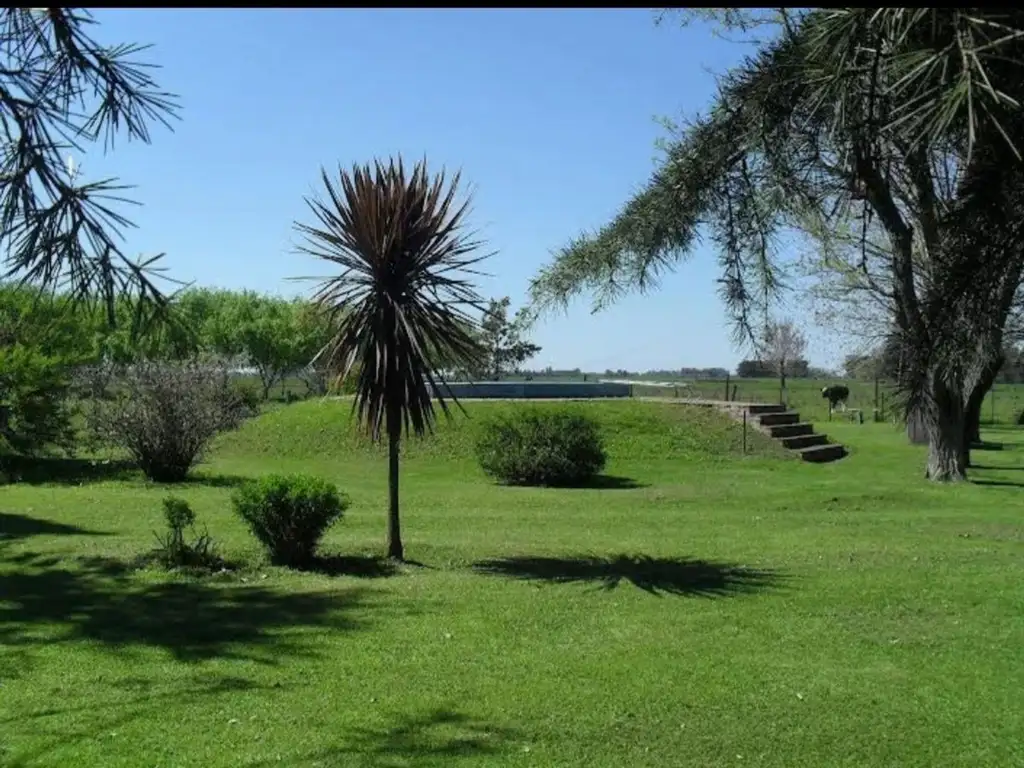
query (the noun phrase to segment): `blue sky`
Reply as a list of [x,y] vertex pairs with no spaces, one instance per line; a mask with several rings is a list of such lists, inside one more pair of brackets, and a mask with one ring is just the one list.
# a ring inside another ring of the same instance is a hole
[[[81,158],[86,178],[113,173],[139,188],[133,193],[145,206],[131,214],[138,228],[128,233],[129,252],[166,252],[166,267],[175,277],[207,285],[295,295],[307,288],[286,279],[324,270],[294,253],[293,220],[309,218],[303,197],[318,189],[319,169],[401,153],[410,161],[426,156],[431,166],[460,169],[475,191],[473,219],[496,254],[479,286],[484,296],[511,296],[514,308],[524,301],[529,280],[553,250],[581,231],[603,225],[648,178],[659,157],[654,141],[665,133],[655,117],[690,115],[706,107],[714,91],[710,71],[723,71],[743,55],[740,46],[714,38],[705,27],[655,26],[648,10],[276,10],[98,10],[96,36],[105,42],[146,42],[156,46],[144,56],[164,67],[157,75],[162,86],[181,95],[183,118],[172,133],[157,129],[152,146],[121,143],[110,156]],[[699,252],[650,295],[630,297],[594,316],[586,298],[575,303],[567,314],[542,321],[533,334],[543,349],[530,365],[590,370],[733,366],[742,354],[733,347],[715,289],[716,268],[710,252]],[[812,334],[811,359],[829,365],[839,354]]]

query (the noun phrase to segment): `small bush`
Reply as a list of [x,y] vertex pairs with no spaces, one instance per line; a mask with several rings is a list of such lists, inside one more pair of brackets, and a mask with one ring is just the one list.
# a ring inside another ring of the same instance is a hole
[[293,567],[303,567],[312,561],[319,541],[330,526],[340,518],[349,505],[348,499],[331,483],[318,477],[302,475],[271,475],[245,484],[237,489],[232,499],[235,510],[248,525],[254,535],[266,549],[272,563]]
[[477,457],[484,471],[501,482],[511,485],[550,486],[568,486],[582,484],[596,475],[605,467],[606,455],[598,425],[585,415],[568,410],[545,410],[528,408],[484,422],[476,446]]
[[244,382],[236,381],[231,384],[232,394],[236,397],[240,408],[242,408],[248,418],[255,415],[259,412],[261,401],[260,393],[256,387]]
[[163,536],[157,535],[159,546],[155,553],[157,559],[165,568],[211,568],[220,564],[212,539],[206,532],[194,537],[192,541],[186,540],[185,533],[187,529],[194,533],[195,513],[184,499],[172,496],[163,500],[164,517],[168,532]]
[[219,432],[236,427],[248,412],[238,392],[231,386],[225,365],[144,361],[118,367],[109,385],[111,392],[109,399],[91,401],[86,411],[87,422],[97,442],[126,449],[137,462],[147,477],[157,482],[180,482],[201,458],[203,451]]

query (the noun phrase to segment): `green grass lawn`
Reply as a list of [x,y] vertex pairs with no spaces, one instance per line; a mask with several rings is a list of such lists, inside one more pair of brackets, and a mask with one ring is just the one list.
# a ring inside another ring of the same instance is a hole
[[[476,419],[443,427],[434,443],[410,445],[403,467],[403,517],[407,554],[422,565],[391,569],[371,557],[382,550],[387,478],[383,456],[351,433],[347,404],[310,400],[274,410],[222,439],[193,481],[176,487],[240,569],[204,580],[128,569],[126,563],[153,545],[165,490],[108,465],[48,482],[0,487],[0,766],[204,766],[773,766],[1010,766],[1024,764],[1024,503],[1024,432],[1001,426],[985,436],[1004,448],[976,453],[975,483],[938,488],[923,481],[923,453],[888,426],[832,424],[828,431],[852,451],[839,463],[812,466],[782,456],[758,435],[743,458],[739,427],[712,411],[646,403],[585,403],[605,423],[611,457],[606,488],[559,490],[496,487],[483,477],[468,452]],[[326,537],[324,572],[298,573],[262,566],[260,552],[229,507],[230,488],[242,478],[274,471],[311,471],[336,481],[354,500],[346,518]],[[509,404],[472,403],[471,416]]]

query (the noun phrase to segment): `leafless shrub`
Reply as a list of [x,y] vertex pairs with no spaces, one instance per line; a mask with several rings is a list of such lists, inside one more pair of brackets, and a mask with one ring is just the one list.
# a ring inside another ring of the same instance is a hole
[[237,427],[241,420],[252,413],[245,405],[236,389],[231,386],[227,368],[223,365],[196,362],[180,363],[145,361],[117,367],[112,375],[100,366],[82,371],[86,390],[102,395],[91,400],[85,409],[87,424],[98,443],[126,449],[137,462],[147,477],[157,482],[180,482],[201,459],[203,451],[219,432]]

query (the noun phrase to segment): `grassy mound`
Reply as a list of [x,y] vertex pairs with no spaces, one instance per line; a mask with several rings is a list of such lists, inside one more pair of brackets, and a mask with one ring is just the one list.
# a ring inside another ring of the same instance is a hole
[[[597,420],[601,427],[609,459],[634,460],[673,458],[683,460],[722,460],[742,455],[742,426],[725,414],[709,408],[631,401],[595,401],[566,404],[551,402],[530,403],[529,408],[575,408]],[[364,454],[383,454],[385,447],[372,444],[353,421],[350,399],[324,399],[306,401],[276,408],[245,424],[239,431],[222,436],[214,452],[221,457],[254,455],[317,459]],[[476,432],[482,416],[525,406],[507,401],[465,403],[466,414],[456,410],[451,421],[441,417],[433,437],[404,441],[403,451],[410,459],[418,456],[471,460]],[[747,437],[748,455],[783,456],[786,452],[767,437],[751,428]]]

